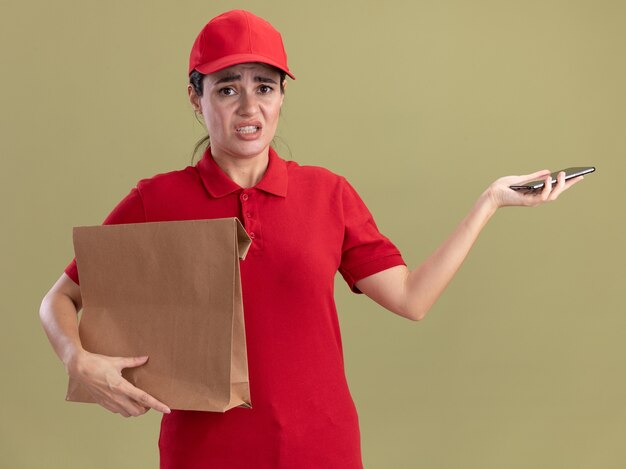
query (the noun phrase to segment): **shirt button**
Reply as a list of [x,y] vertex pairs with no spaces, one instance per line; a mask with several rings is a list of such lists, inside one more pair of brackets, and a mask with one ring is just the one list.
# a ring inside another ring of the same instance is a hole
[[251,217],[251,213],[250,212],[246,212],[246,217],[250,218]]
[[244,193],[244,195],[243,193],[241,197],[242,199],[243,200],[248,200],[249,197],[248,194]]
[[254,232],[250,232],[249,235],[250,238],[253,239],[255,238],[255,234]]

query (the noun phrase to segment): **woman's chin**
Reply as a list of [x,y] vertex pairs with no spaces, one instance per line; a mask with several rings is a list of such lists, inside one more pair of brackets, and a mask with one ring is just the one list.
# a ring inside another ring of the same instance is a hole
[[230,146],[229,153],[238,156],[247,158],[256,156],[264,152],[268,147],[271,142],[264,139],[255,139],[257,140],[239,141],[235,144]]

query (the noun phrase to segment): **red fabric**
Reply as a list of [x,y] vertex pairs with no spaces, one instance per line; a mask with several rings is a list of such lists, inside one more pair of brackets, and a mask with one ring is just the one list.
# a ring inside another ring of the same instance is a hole
[[[162,469],[229,468],[305,468],[345,469],[362,468],[358,415],[346,381],[341,336],[334,299],[334,279],[338,270],[354,293],[361,293],[353,284],[360,279],[397,265],[406,265],[399,251],[390,240],[381,234],[363,201],[345,178],[323,168],[283,160],[270,148],[269,164],[262,180],[254,187],[242,189],[221,170],[207,150],[197,165],[141,180],[107,217],[105,224],[229,217],[237,216],[254,239],[246,258],[240,262],[252,409],[235,408],[223,413],[173,410],[171,414],[163,416],[159,443]],[[78,283],[77,271],[73,260],[64,271]]]

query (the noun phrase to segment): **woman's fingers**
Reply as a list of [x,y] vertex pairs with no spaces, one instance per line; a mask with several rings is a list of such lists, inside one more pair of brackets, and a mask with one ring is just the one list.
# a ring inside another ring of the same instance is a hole
[[118,366],[120,371],[125,368],[129,368],[136,367],[142,365],[146,363],[149,357],[147,356],[139,356],[135,357],[116,357],[116,363]]
[[544,186],[541,191],[541,197],[540,197],[543,202],[547,201],[551,193],[553,188],[552,185],[552,178],[549,174],[543,178],[544,180]]
[[127,382],[130,387],[127,390],[127,395],[135,401],[140,407],[148,409],[151,408],[160,412],[165,413],[170,413],[171,411],[168,406],[159,401],[155,398],[144,391],[137,388],[133,386]]
[[558,192],[557,197],[563,192],[582,180],[584,179],[584,175],[581,175],[564,182],[563,186],[559,193]]
[[565,178],[565,172],[562,171],[558,173],[556,182],[553,186],[549,177],[545,179],[545,184],[540,193],[535,195],[535,205],[546,202],[555,200],[566,190],[583,179],[585,176],[579,176],[566,181]]
[[[144,391],[134,386],[124,378],[120,383],[119,391],[133,401],[131,406],[127,409],[131,415],[141,415],[151,408],[163,413],[170,413],[171,411],[168,406],[159,401]],[[117,363],[120,368],[120,375],[122,369],[136,367],[145,364],[149,356],[140,356],[138,357],[117,357]]]
[[164,413],[171,413],[169,407],[154,398],[147,393],[137,388],[125,379],[120,377],[120,381],[109,385],[109,393],[103,393],[100,403],[106,408],[114,413],[118,413],[126,417],[143,415],[151,408]]
[[126,417],[143,415],[152,408],[164,413],[172,412],[167,406],[132,384],[123,377],[122,370],[143,365],[148,360],[148,356],[132,357],[111,357],[86,352],[82,357],[80,366],[75,367],[76,376],[87,388],[97,402],[108,410]]
[[529,182],[535,180],[544,178],[547,175],[551,174],[549,169],[545,169],[530,174],[524,175],[519,176],[520,182]]
[[130,400],[124,401],[118,401],[103,403],[102,404],[105,408],[113,413],[119,414],[125,417],[138,416],[142,415],[148,411],[149,409],[140,406],[135,404]]
[[547,200],[550,201],[556,200],[559,196],[559,195],[572,186],[580,181],[585,177],[583,175],[571,179],[567,181],[565,179],[565,172],[560,172],[557,177],[557,183],[553,188]]
[[558,173],[557,177],[557,181],[550,194],[547,200],[551,201],[556,200],[556,199],[559,195],[565,188],[565,172],[562,171]]

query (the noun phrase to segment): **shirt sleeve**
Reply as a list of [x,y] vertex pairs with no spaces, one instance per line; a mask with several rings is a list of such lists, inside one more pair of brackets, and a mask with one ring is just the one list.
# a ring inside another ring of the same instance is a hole
[[[138,189],[136,187],[130,190],[132,191],[118,203],[104,220],[103,225],[112,224],[139,223],[146,221],[145,213],[142,199]],[[64,271],[76,284],[80,284],[76,261],[75,257],[67,266]]]
[[355,285],[358,280],[397,265],[406,265],[398,248],[385,236],[379,230],[369,210],[356,191],[345,178],[341,176],[342,192],[341,198],[344,227],[344,235],[340,265],[338,269],[352,291],[358,294],[363,294]]

